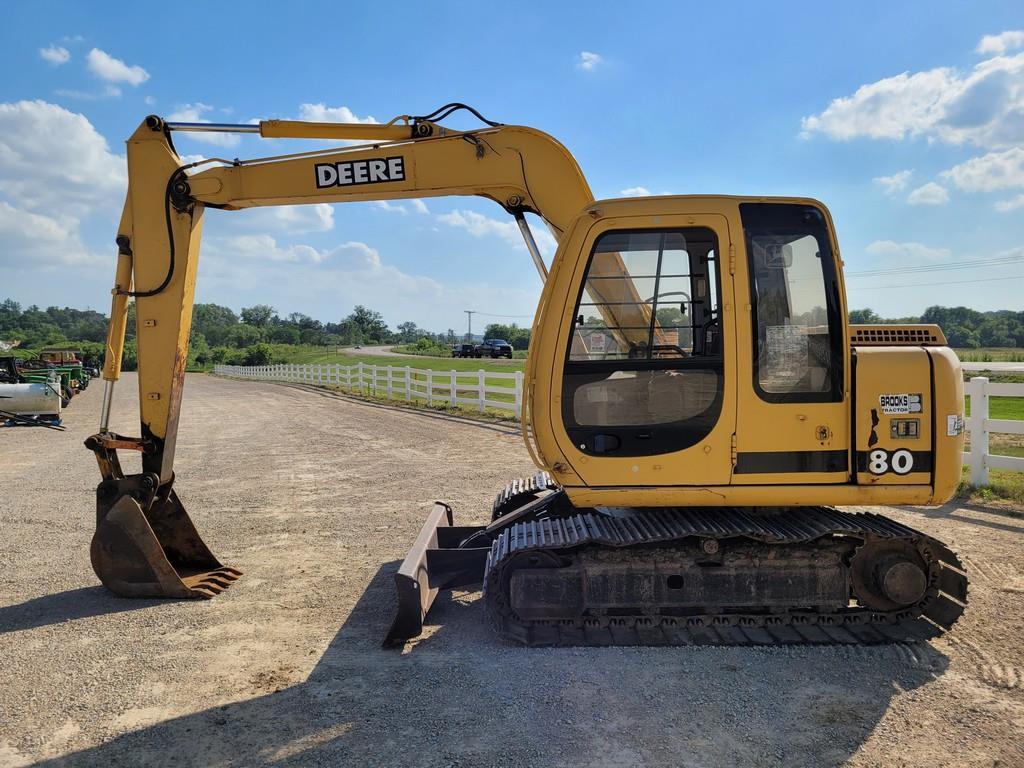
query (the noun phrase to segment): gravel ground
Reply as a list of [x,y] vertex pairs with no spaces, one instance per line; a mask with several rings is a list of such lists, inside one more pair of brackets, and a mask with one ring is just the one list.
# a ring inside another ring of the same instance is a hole
[[[437,600],[427,635],[399,652],[379,649],[394,607],[391,577],[435,498],[451,501],[461,521],[484,521],[493,495],[508,479],[533,469],[514,429],[360,403],[286,386],[189,376],[178,450],[179,493],[215,553],[247,575],[214,601],[118,600],[98,586],[88,562],[96,466],[81,442],[98,423],[100,384],[80,395],[66,412],[67,434],[39,429],[0,429],[0,765],[101,766],[413,765],[418,766],[830,766],[1024,766],[1024,521],[977,508],[903,509],[887,513],[950,543],[963,555],[972,576],[971,607],[952,633],[930,644],[861,648],[833,647],[528,650],[503,644],[486,628],[478,592],[456,593]],[[135,435],[135,379],[129,375],[118,389],[114,428]]]

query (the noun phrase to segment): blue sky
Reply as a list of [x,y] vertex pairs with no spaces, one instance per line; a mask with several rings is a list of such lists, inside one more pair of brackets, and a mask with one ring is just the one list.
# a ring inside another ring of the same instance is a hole
[[[623,3],[485,5],[392,3],[381,9],[332,3],[8,4],[0,50],[0,299],[107,309],[115,259],[113,241],[124,192],[123,141],[149,112],[186,119],[244,122],[254,118],[387,119],[402,113],[423,114],[448,101],[469,102],[494,121],[532,125],[556,136],[576,155],[598,198],[647,193],[805,194],[825,201],[835,217],[847,270],[850,304],[891,316],[918,313],[931,304],[966,304],[979,309],[1024,308],[1024,6],[1018,1],[982,3],[739,4]],[[207,213],[197,299],[239,307],[260,302],[337,321],[359,302],[380,310],[391,325],[407,320],[435,330],[464,327],[466,308],[529,322],[541,285],[512,222],[500,208],[481,199],[436,199],[415,203]],[[224,147],[181,136],[175,141],[181,154],[256,157],[289,151],[285,143],[246,138]],[[931,266],[931,271],[859,278],[855,272],[902,267]],[[940,269],[964,261],[998,258],[1006,263],[955,270]]]

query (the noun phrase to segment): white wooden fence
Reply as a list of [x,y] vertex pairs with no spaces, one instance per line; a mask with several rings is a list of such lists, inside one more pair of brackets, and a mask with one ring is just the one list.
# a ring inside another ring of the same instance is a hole
[[989,468],[1024,471],[1024,458],[989,454],[989,432],[1016,434],[1024,434],[1024,420],[989,419],[989,396],[1024,397],[1024,384],[1014,384],[992,383],[985,377],[972,377],[965,387],[965,394],[971,398],[970,416],[967,420],[966,427],[970,435],[970,451],[964,453],[964,463],[971,467],[971,484],[977,486],[987,485],[989,481]]
[[[503,373],[483,371],[439,371],[401,366],[359,364],[349,366],[334,364],[284,364],[264,366],[215,365],[214,374],[231,377],[337,387],[365,392],[390,399],[425,401],[428,405],[443,404],[476,407],[481,413],[487,408],[510,411],[521,416],[523,381],[523,372]],[[991,383],[986,377],[973,377],[965,386],[965,394],[971,398],[971,414],[966,423],[970,438],[970,451],[964,452],[964,464],[971,466],[971,485],[988,485],[990,468],[1024,471],[1024,458],[989,454],[989,432],[1024,434],[1024,421],[989,418],[989,396],[1024,397],[1024,384]]]
[[425,401],[429,405],[443,404],[476,407],[482,413],[487,408],[510,411],[520,416],[522,407],[523,373],[518,371],[507,373],[487,371],[440,371],[404,366],[359,364],[354,365],[326,364],[283,364],[263,366],[245,366],[215,365],[214,374],[230,377],[340,387],[351,391],[357,390],[388,399]]

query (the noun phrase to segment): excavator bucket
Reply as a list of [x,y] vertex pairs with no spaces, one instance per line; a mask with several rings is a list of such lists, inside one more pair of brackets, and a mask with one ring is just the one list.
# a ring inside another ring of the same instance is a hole
[[222,565],[209,550],[173,490],[154,498],[146,511],[132,495],[120,495],[110,504],[104,504],[104,488],[101,484],[98,496],[97,528],[92,540],[90,553],[93,568],[104,585],[116,594],[126,597],[211,598],[223,591],[242,575],[240,571]]

